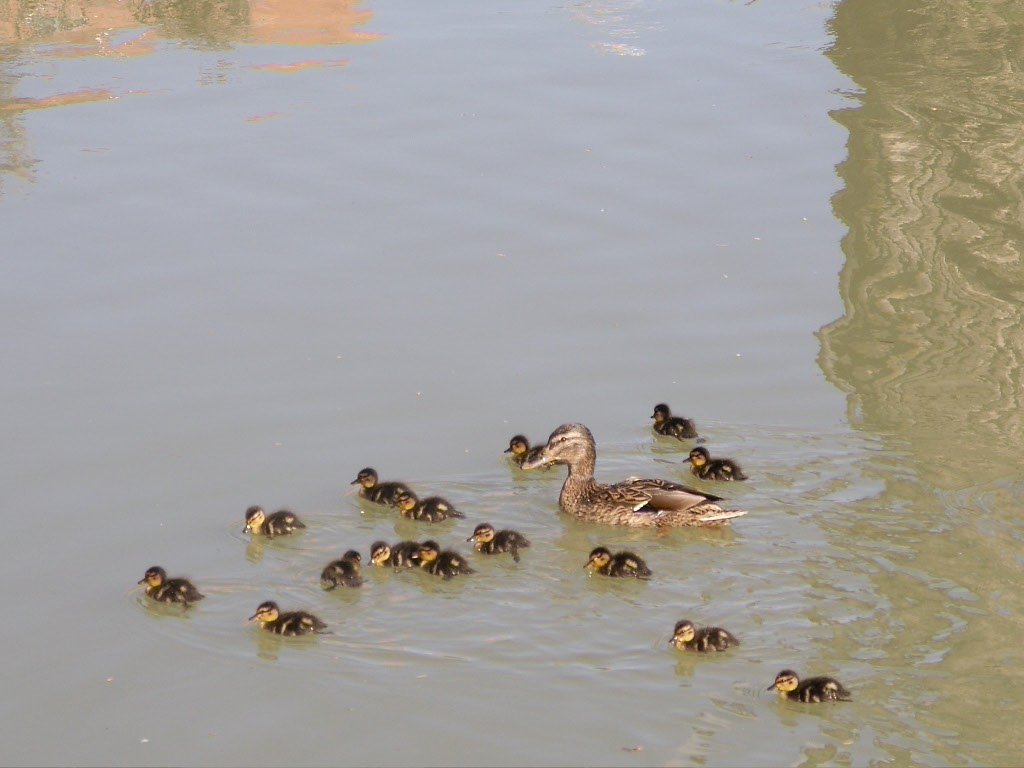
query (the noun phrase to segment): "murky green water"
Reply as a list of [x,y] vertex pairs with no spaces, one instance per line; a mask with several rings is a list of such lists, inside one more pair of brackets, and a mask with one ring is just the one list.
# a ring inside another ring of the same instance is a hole
[[[1015,764],[1024,746],[1015,726],[1021,699],[1021,379],[1020,10],[1015,4],[912,2],[460,2],[113,2],[0,4],[0,298],[4,456],[5,696],[4,764],[738,765]],[[652,435],[648,415],[659,400],[694,418],[711,452],[740,459],[752,480],[720,491],[751,512],[726,531],[634,531],[583,525],[556,513],[562,470],[524,474],[500,454],[516,431],[539,439],[564,420],[584,421],[598,437],[600,479],[642,474],[683,480],[686,445]],[[521,530],[534,542],[521,561],[473,556],[474,576],[442,583],[416,572],[369,572],[363,590],[322,593],[318,571],[343,551],[381,538],[432,537],[469,554],[465,538],[482,519]],[[429,526],[359,502],[348,484],[363,465],[454,501],[468,519]],[[851,704],[811,707],[781,703],[764,690],[781,668],[838,676],[855,694]],[[264,598],[316,611],[334,631],[311,641],[270,638],[244,622]],[[150,605],[132,585],[155,563],[192,578],[209,597],[186,614]],[[640,552],[656,574],[648,584],[588,578],[581,565],[597,543]],[[726,625],[744,645],[708,659],[679,654],[666,644],[674,621]],[[295,538],[255,543],[240,532],[245,507],[294,508],[310,526]]]

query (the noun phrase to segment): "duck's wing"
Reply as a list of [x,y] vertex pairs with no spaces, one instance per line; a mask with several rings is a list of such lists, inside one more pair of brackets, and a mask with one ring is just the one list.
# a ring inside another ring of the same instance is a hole
[[721,497],[705,493],[681,484],[666,480],[631,477],[626,480],[609,487],[613,489],[622,489],[638,496],[646,495],[649,501],[641,508],[634,507],[635,511],[667,512],[672,511],[685,511],[705,503],[722,501]]

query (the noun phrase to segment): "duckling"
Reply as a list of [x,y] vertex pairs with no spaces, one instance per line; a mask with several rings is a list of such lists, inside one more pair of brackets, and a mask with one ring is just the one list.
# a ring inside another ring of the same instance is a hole
[[818,703],[826,701],[848,701],[852,700],[850,692],[836,679],[824,676],[811,678],[801,681],[796,672],[787,669],[779,672],[772,685],[768,687],[768,691],[777,690],[781,698],[808,703]]
[[523,435],[519,434],[512,437],[510,441],[509,446],[503,453],[511,454],[510,458],[518,467],[523,468],[524,462],[539,457],[540,453],[543,449],[543,445],[534,447],[531,447],[529,440]]
[[154,566],[147,569],[144,576],[137,584],[147,584],[145,591],[146,595],[159,602],[181,603],[187,608],[191,603],[205,598],[192,583],[184,578],[168,578],[165,569],[159,566]]
[[464,558],[456,552],[449,550],[442,551],[437,543],[431,539],[422,543],[419,551],[420,567],[429,573],[441,576],[446,579],[458,575],[471,574],[475,572]]
[[384,541],[376,541],[371,545],[370,554],[371,563],[375,566],[411,567],[419,564],[419,554],[420,546],[419,542],[406,540],[391,546]]
[[261,603],[253,615],[249,617],[249,621],[258,621],[262,629],[281,635],[290,636],[295,636],[313,633],[326,633],[328,625],[314,615],[305,611],[281,612],[277,604],[271,600]]
[[347,550],[339,560],[332,561],[323,569],[320,580],[321,587],[325,590],[330,590],[340,585],[350,587],[359,587],[363,582],[360,574],[361,566],[361,556],[357,550]]
[[475,550],[485,554],[494,554],[510,552],[515,562],[521,561],[517,550],[531,546],[529,540],[517,531],[511,530],[496,531],[490,523],[482,523],[476,526],[472,535],[465,540],[475,542]]
[[594,572],[611,577],[633,577],[646,580],[652,576],[652,572],[642,558],[626,550],[613,555],[606,547],[598,547],[593,549],[584,568],[593,567]]
[[728,524],[727,520],[747,514],[745,510],[725,509],[717,504],[722,498],[665,480],[631,477],[621,482],[609,485],[595,481],[596,447],[593,435],[584,424],[568,423],[555,428],[537,460],[524,462],[523,469],[529,469],[554,463],[567,464],[568,472],[559,497],[559,506],[562,511],[589,522],[644,527],[693,526],[718,526]]
[[670,643],[679,650],[685,650],[702,652],[715,651],[725,651],[728,647],[741,645],[739,640],[728,631],[718,627],[710,627],[696,628],[693,623],[687,620],[682,620],[676,623]]
[[434,496],[420,501],[411,490],[406,489],[398,492],[396,496],[396,504],[401,512],[402,516],[417,520],[432,522],[439,522],[451,518],[465,518],[464,514],[455,509],[448,501],[440,497]]
[[289,534],[299,529],[305,529],[306,525],[300,521],[295,514],[287,510],[281,510],[268,516],[260,506],[251,506],[246,510],[244,532],[250,532],[254,534],[263,534],[271,538],[275,536]]
[[655,406],[651,418],[655,420],[653,428],[658,434],[675,437],[680,440],[697,438],[698,436],[694,422],[690,419],[672,415],[669,406],[663,402]]
[[359,495],[372,502],[395,507],[398,493],[402,491],[409,491],[408,486],[400,482],[380,482],[376,471],[369,466],[359,471],[356,479],[350,485],[360,485]]
[[735,461],[726,458],[712,459],[707,449],[703,447],[696,447],[690,451],[688,458],[684,461],[691,463],[691,472],[699,478],[723,481],[742,481],[747,479],[741,468]]

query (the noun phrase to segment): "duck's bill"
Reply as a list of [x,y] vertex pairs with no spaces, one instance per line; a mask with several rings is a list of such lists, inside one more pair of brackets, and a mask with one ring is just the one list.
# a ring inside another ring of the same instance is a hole
[[257,620],[256,619],[259,614],[257,613],[251,616],[246,620],[250,622]]
[[145,577],[144,577],[138,581],[137,584],[141,585],[146,583],[147,581]]
[[513,449],[510,447],[503,451],[503,453],[511,453]]
[[356,485],[360,484],[360,480],[358,478],[350,482],[350,485]]
[[544,455],[525,460],[520,467],[524,470],[529,470],[544,467],[554,462],[545,455]]
[[766,689],[767,691],[771,691],[776,690],[777,686],[774,682],[773,684]]

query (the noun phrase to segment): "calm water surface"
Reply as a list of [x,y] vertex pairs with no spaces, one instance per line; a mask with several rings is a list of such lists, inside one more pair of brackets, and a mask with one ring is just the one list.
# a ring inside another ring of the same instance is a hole
[[[1022,299],[1020,7],[942,0],[810,2],[393,2],[242,0],[212,2],[12,2],[0,6],[0,289],[4,512],[5,694],[3,764],[975,765],[1019,763],[1022,650]],[[599,479],[642,474],[683,480],[686,445],[652,435],[648,415],[662,399],[695,419],[711,451],[740,459],[752,480],[720,492],[751,512],[728,530],[631,531],[580,524],[556,512],[562,469],[524,474],[500,454],[515,431],[539,440],[562,421],[585,421],[599,440]],[[517,527],[534,542],[521,559],[472,557],[477,575],[444,583],[417,572],[370,572],[363,590],[322,593],[316,579],[326,561],[380,538],[431,537],[463,551],[474,523]],[[364,465],[456,502],[469,519],[429,526],[357,500],[349,483]],[[855,694],[851,705],[810,707],[782,703],[764,690],[781,668],[838,676]],[[334,632],[312,640],[270,638],[244,622],[261,600],[318,612]],[[133,585],[153,563],[193,579],[209,597],[187,613],[149,604]],[[708,659],[676,653],[666,645],[672,625],[680,618],[728,626],[744,645]],[[648,584],[587,578],[581,564],[597,543],[639,551],[656,573]],[[292,539],[254,542],[240,532],[245,507],[294,508],[310,526]]]

